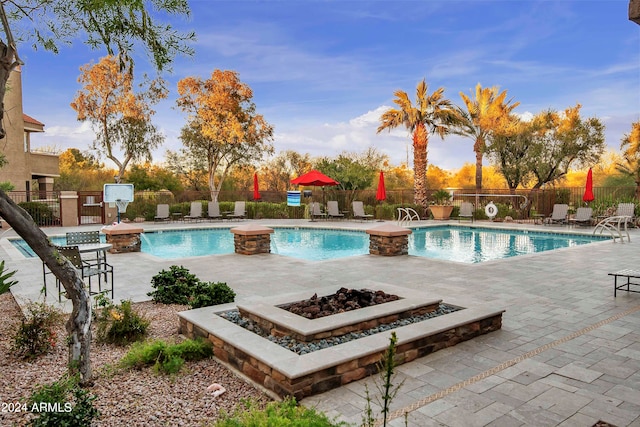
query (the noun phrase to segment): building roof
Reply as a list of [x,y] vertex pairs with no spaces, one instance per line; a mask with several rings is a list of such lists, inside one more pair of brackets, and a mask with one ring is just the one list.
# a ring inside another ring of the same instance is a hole
[[44,126],[44,123],[43,123],[28,115],[23,113],[23,118],[24,122],[25,122],[37,125]]

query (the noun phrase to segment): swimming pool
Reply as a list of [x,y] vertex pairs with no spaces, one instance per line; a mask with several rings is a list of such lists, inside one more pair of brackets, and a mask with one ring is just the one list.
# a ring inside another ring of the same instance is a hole
[[[607,237],[554,232],[542,232],[523,230],[501,230],[490,228],[446,225],[413,229],[409,239],[409,255],[467,263],[476,263],[587,244],[610,239]],[[369,250],[369,235],[362,231],[290,227],[276,227],[271,235],[271,252],[280,255],[314,261],[326,260],[368,254]],[[206,228],[185,230],[165,230],[154,232],[146,232],[142,234],[142,252],[165,259],[175,259],[198,256],[229,254],[234,252],[233,235],[228,228]],[[11,241],[26,256],[35,256],[34,252],[20,239]],[[57,244],[64,244],[64,237],[55,237],[51,240]]]
[[[605,237],[564,233],[549,233],[524,230],[499,230],[491,228],[455,226],[447,226],[416,228],[409,237],[409,254],[417,256],[467,263],[476,263],[586,244],[609,239]],[[369,250],[369,235],[362,231],[308,228],[274,228],[274,232],[271,236],[271,252],[280,255],[316,261],[368,254]],[[228,229],[201,229],[154,232],[143,234],[142,251],[163,258],[175,258],[230,253],[234,252],[233,236]]]

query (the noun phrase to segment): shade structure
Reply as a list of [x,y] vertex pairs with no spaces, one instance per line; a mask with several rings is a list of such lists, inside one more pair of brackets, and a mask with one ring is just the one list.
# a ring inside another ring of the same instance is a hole
[[386,191],[383,171],[380,171],[379,178],[379,180],[376,195],[376,200],[381,201],[385,200],[386,198]]
[[593,182],[592,169],[590,168],[587,175],[585,187],[585,191],[583,197],[583,201],[587,203],[592,201],[594,200],[593,189]]
[[311,170],[311,171],[296,178],[290,181],[293,184],[304,186],[332,186],[339,185],[339,183],[331,178],[316,170]]
[[253,184],[254,189],[253,190],[253,199],[256,200],[260,200],[261,198],[261,196],[259,192],[259,186],[257,173],[254,173]]

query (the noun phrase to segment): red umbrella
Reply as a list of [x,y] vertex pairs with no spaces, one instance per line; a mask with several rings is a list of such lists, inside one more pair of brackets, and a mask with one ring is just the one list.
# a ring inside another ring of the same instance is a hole
[[382,171],[380,171],[379,180],[376,196],[377,201],[382,201],[386,199],[386,192],[384,179],[384,175]]
[[583,197],[583,201],[588,203],[594,200],[593,189],[593,184],[592,169],[590,168],[588,172],[586,180],[585,191]]
[[254,186],[253,195],[253,199],[256,200],[260,200],[261,198],[261,194],[260,196],[259,189],[258,178],[257,173],[254,173],[253,186]]
[[290,181],[293,184],[304,186],[316,186],[339,185],[339,183],[331,178],[316,170],[311,170],[311,171],[296,178]]

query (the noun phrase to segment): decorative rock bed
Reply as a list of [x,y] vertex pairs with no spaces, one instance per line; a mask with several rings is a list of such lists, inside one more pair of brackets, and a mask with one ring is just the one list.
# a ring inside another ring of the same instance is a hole
[[[308,293],[265,298],[259,304],[228,304],[187,311],[179,313],[182,333],[192,338],[199,336],[209,339],[214,345],[214,354],[218,359],[241,372],[253,381],[281,396],[293,396],[298,399],[325,391],[365,377],[376,372],[378,363],[387,347],[391,329],[398,336],[397,351],[397,363],[404,363],[483,334],[500,329],[503,310],[485,306],[465,303],[464,308],[452,300],[445,304],[457,310],[419,322],[393,323],[433,312],[440,308],[442,301],[420,292],[370,281],[369,287],[399,296],[397,300],[316,319],[307,319],[284,310],[281,306],[308,297]],[[274,342],[284,337],[310,345],[316,342],[338,340],[337,344],[300,355]],[[221,316],[234,310],[257,324],[263,335],[271,335],[268,339]],[[395,325],[383,333],[365,334],[369,328],[383,328],[388,324]],[[324,288],[317,291],[318,295],[329,295],[335,292],[335,288]],[[346,339],[349,334],[364,335],[360,338]]]

